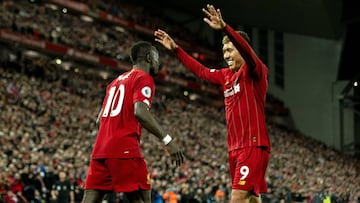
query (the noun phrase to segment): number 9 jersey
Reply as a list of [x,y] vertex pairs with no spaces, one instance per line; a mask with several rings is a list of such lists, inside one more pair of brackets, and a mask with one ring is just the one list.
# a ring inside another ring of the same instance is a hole
[[106,94],[102,106],[102,110],[100,116],[100,124],[99,129],[92,153],[92,159],[111,158],[135,158],[142,157],[140,146],[141,131],[142,127],[134,115],[134,104],[137,102],[144,102],[150,108],[155,89],[153,78],[147,73],[140,69],[135,68],[130,71],[124,73],[112,81],[106,88]]

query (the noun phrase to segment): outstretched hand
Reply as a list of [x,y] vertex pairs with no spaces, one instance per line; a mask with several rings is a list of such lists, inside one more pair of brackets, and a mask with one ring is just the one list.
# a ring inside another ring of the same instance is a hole
[[215,9],[215,7],[213,5],[207,4],[206,8],[203,8],[202,11],[204,12],[206,16],[203,20],[211,27],[214,29],[218,30],[223,29],[226,25],[225,21],[223,19],[221,14],[220,9]]
[[172,162],[173,165],[179,166],[184,163],[184,154],[182,150],[180,150],[178,146],[174,140],[170,142],[166,147],[170,155]]
[[159,29],[154,32],[155,40],[156,41],[163,45],[165,48],[172,51],[176,49],[178,46],[172,38],[164,31],[160,29]]

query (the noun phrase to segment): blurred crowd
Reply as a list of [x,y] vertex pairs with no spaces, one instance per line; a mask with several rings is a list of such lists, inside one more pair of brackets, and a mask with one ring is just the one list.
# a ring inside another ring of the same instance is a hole
[[[115,75],[106,80],[96,75],[77,74],[71,70],[67,71],[45,60],[29,60],[25,62],[0,61],[0,155],[0,202],[12,203],[33,202],[60,202],[70,195],[74,195],[74,202],[80,202],[93,142],[97,132],[95,120],[103,98],[105,86]],[[148,164],[152,179],[154,202],[161,203],[215,202],[220,203],[229,201],[230,181],[227,160],[226,126],[223,109],[191,100],[183,95],[172,96],[157,91],[152,108],[168,132],[177,136],[184,148],[187,159],[185,164],[179,168],[173,167],[163,145],[145,130],[142,142],[143,153]],[[262,197],[264,202],[360,202],[360,161],[350,156],[344,155],[327,146],[288,128],[276,125],[269,118],[268,125],[273,147],[267,177],[269,193]],[[47,6],[31,4],[26,1],[0,1],[0,28],[10,29],[21,34],[28,35],[122,60],[128,60],[127,52],[133,41],[141,39],[139,35],[126,30],[117,31],[105,25],[82,21],[77,17],[58,12]],[[160,22],[161,18],[154,18],[154,24],[136,15],[139,11],[131,7],[116,10],[116,1],[111,1],[113,6],[97,4],[96,9],[104,9],[112,14],[138,21],[150,27]],[[164,54],[161,60],[173,74],[191,77],[173,56]],[[126,198],[120,193],[109,197],[108,202],[126,202]],[[273,107],[278,105],[267,103],[267,112],[276,113]],[[67,185],[66,191],[62,186]]]
[[[148,40],[155,43],[152,35],[136,32],[119,26],[94,19],[90,21],[85,20],[77,14],[58,6],[54,7],[54,4],[32,4],[26,1],[14,1],[8,0],[1,3],[0,10],[0,29],[9,29],[15,32],[32,37],[35,39],[44,40],[74,48],[93,54],[109,57],[122,61],[129,62],[128,52],[133,42],[140,40]],[[193,34],[181,27],[157,18],[155,14],[147,12],[148,10],[141,7],[130,4],[123,4],[119,5],[115,4],[109,8],[98,7],[114,12],[116,7],[118,16],[135,23],[140,23],[150,29],[160,28],[168,30],[176,36],[184,36],[187,32],[186,40],[194,44]],[[161,63],[168,74],[179,76],[193,80],[193,81],[202,82],[192,74],[188,72],[184,66],[169,53],[164,51],[161,57]],[[162,46],[158,46],[159,50],[164,50]]]

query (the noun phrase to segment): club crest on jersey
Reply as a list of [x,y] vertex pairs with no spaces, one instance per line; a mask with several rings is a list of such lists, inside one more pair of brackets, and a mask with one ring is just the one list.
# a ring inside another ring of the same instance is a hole
[[151,96],[151,88],[147,86],[146,86],[142,88],[141,92],[146,98],[150,98]]
[[228,97],[232,96],[237,93],[240,92],[240,84],[237,84],[233,85],[233,86],[229,88],[224,91],[224,97]]

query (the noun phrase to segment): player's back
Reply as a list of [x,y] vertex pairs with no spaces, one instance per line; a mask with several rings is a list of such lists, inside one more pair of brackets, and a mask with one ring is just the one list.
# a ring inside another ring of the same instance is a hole
[[[100,125],[97,139],[94,148],[92,156],[95,158],[132,158],[141,156],[140,147],[141,126],[134,114],[134,103],[142,99],[140,95],[143,88],[142,86],[149,86],[153,90],[153,79],[143,71],[138,69],[133,69],[133,70],[125,73],[116,78],[107,86],[106,93],[102,106],[103,109],[100,120]],[[151,101],[152,94],[149,99]]]

